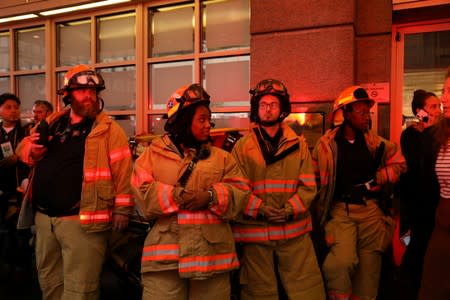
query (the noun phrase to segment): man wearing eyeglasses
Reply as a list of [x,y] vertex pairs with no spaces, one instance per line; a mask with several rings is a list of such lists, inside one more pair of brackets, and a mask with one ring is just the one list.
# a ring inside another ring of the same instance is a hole
[[283,121],[291,112],[288,92],[283,83],[273,79],[267,79],[258,83],[254,89],[250,90],[251,98],[251,111],[250,118],[253,123],[250,134],[240,139],[234,147],[232,152],[247,179],[252,192],[248,199],[242,216],[235,224],[233,229],[235,240],[243,245],[242,264],[240,272],[241,299],[278,299],[276,272],[280,275],[281,283],[289,299],[325,299],[325,293],[320,271],[309,234],[312,228],[309,207],[316,193],[316,186],[311,157],[306,143],[303,138],[297,136]]
[[22,160],[34,166],[34,173],[31,185],[32,194],[28,195],[32,200],[32,206],[35,213],[34,220],[36,228],[36,259],[39,281],[43,294],[43,299],[99,299],[100,276],[111,229],[120,231],[127,227],[129,215],[133,207],[130,182],[132,167],[131,155],[124,130],[103,112],[103,102],[98,93],[106,87],[101,75],[83,64],[69,70],[64,77],[63,88],[57,92],[63,96],[63,102],[69,107],[51,115],[37,126],[36,132],[24,140],[19,147],[18,153]]
[[389,194],[387,188],[398,180],[400,175],[405,169],[405,161],[398,146],[388,141],[369,130],[371,119],[371,108],[375,102],[364,89],[358,86],[353,86],[344,90],[336,100],[331,117],[333,128],[329,130],[320,138],[312,153],[319,185],[318,196],[312,211],[317,213],[317,224],[324,228],[326,244],[330,248],[322,267],[327,286],[329,299],[376,299],[382,260],[382,253],[389,247],[394,231],[394,226],[385,202]]

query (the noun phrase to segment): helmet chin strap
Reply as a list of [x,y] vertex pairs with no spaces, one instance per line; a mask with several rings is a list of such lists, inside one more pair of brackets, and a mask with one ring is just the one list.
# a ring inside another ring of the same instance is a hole
[[100,105],[98,113],[100,113],[104,108],[104,101],[101,97],[97,96],[97,98],[100,103]]
[[284,111],[283,113],[281,113],[278,119],[273,121],[262,121],[260,120],[259,122],[262,126],[269,127],[273,126],[278,123],[281,123],[287,115]]

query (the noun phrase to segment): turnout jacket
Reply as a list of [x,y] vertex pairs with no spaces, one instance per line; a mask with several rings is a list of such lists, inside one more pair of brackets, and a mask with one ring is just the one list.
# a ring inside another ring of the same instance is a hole
[[181,278],[203,279],[238,268],[239,264],[229,221],[235,218],[238,213],[242,210],[243,202],[248,192],[248,188],[245,184],[240,171],[234,159],[228,152],[208,144],[210,155],[204,159],[199,159],[193,169],[184,189],[192,192],[212,190],[214,195],[216,202],[208,208],[194,211],[182,209],[175,201],[183,189],[177,182],[195,156],[195,148],[185,152],[183,157],[167,135],[154,139],[151,144],[136,161],[132,180],[132,184],[137,197],[137,204],[146,219],[156,220],[145,241],[142,257],[141,272],[172,270],[177,269]]
[[[312,230],[312,225],[309,207],[316,193],[316,185],[311,157],[308,147],[303,138],[298,136],[288,125],[281,123],[282,134],[275,155],[265,159],[257,136],[261,134],[259,126],[255,125],[250,133],[239,140],[234,147],[232,153],[247,179],[251,190],[251,194],[246,203],[243,213],[233,226],[235,241],[249,243],[266,243],[273,240],[289,239],[300,236]],[[289,216],[285,223],[269,223],[259,212],[259,208],[263,205],[279,208],[285,208]]]
[[[79,216],[80,223],[87,232],[97,232],[109,230],[112,226],[112,214],[130,215],[134,208],[130,179],[132,171],[132,159],[126,135],[122,128],[105,113],[101,112],[96,117],[92,129],[86,138],[83,165],[83,177]],[[31,165],[35,164],[30,156],[31,142],[27,139],[23,139],[16,152],[23,161]],[[68,109],[50,115],[47,119],[50,129],[50,135],[52,135],[52,125],[64,115],[70,113]],[[31,189],[27,191],[32,194]]]
[[[335,189],[337,161],[337,145],[335,138],[337,133],[342,127],[337,127],[327,131],[318,141],[312,153],[317,181],[319,186],[318,193],[315,205],[316,213],[318,213],[318,221],[323,226],[326,222],[329,214],[332,208]],[[385,145],[380,165],[375,174],[375,180],[378,185],[384,185],[390,183],[394,183],[398,181],[400,174],[406,171],[406,163],[399,147],[395,144],[377,135],[371,131],[364,132],[365,141],[371,155],[374,159],[382,141]]]

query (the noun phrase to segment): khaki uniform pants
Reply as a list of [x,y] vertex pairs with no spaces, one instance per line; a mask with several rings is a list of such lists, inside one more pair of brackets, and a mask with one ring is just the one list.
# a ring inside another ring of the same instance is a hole
[[169,271],[147,272],[142,274],[143,292],[142,300],[154,300],[158,299],[171,300],[226,300],[230,300],[230,272],[216,275],[214,277],[202,280],[184,279],[179,276],[178,270],[167,270]]
[[99,290],[100,276],[105,256],[109,232],[93,233],[86,233],[81,227],[78,216],[70,217],[50,217],[44,214],[37,212],[35,217],[36,233],[36,262],[40,286],[42,290],[44,300],[53,300],[68,299],[72,300],[81,299],[99,299]]
[[[277,281],[274,269],[277,268],[285,291],[290,299],[306,299],[310,300],[321,299],[325,299],[325,292],[322,278],[315,254],[309,234],[306,234],[302,236],[287,240],[272,241],[267,244],[244,244],[243,249],[243,256],[241,262],[240,282],[241,284],[241,300],[257,299],[260,300],[278,300]],[[277,263],[275,267],[274,256],[276,255]]]
[[386,217],[378,207],[375,201],[369,199],[367,206],[350,204],[347,211],[345,203],[340,202],[336,204],[332,212],[332,219],[326,224],[326,237],[331,249],[323,264],[323,271],[330,300],[336,299],[344,300],[352,297],[363,300],[376,299],[382,262],[382,254],[391,243],[394,231],[394,223],[390,217]]

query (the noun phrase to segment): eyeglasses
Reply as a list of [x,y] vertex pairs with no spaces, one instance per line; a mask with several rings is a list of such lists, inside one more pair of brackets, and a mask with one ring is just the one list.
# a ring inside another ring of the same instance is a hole
[[362,117],[366,117],[368,116],[372,117],[374,114],[373,112],[369,111],[351,111],[354,113]]
[[278,109],[279,107],[279,103],[274,102],[270,103],[266,103],[262,102],[264,103],[259,103],[259,108],[262,110],[268,110],[266,109],[270,108],[270,110]]
[[257,96],[264,94],[271,93],[279,94],[279,95],[283,96],[287,96],[287,90],[283,83],[277,80],[272,79],[268,79],[262,81],[256,85],[255,89],[250,90],[250,94]]

